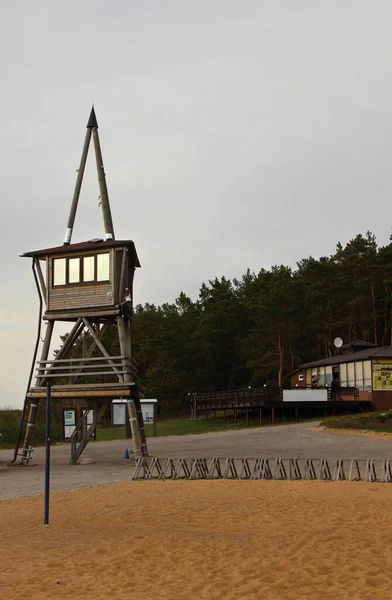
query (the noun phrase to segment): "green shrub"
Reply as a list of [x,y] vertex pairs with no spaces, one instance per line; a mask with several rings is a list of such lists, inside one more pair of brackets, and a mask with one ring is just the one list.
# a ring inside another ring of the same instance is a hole
[[388,431],[392,430],[392,412],[371,412],[367,413],[361,413],[353,415],[346,415],[338,417],[334,417],[328,418],[322,421],[321,425],[326,427],[339,429],[340,428],[383,431]]
[[18,409],[0,409],[0,420],[13,421],[15,421],[19,423],[21,416],[22,411]]
[[[1,435],[0,440],[0,447],[13,447],[15,446],[19,429],[19,421],[13,420],[8,420],[3,418],[1,414],[0,421],[0,431]],[[35,446],[44,444],[46,439],[45,430],[45,424],[37,423],[34,428],[33,437],[33,445]],[[55,423],[51,423],[51,439],[52,443],[63,441],[63,434],[62,425]]]
[[0,431],[1,435],[0,442],[0,446],[8,447],[14,445],[16,441],[19,425],[17,421],[7,420],[1,417],[0,422]]

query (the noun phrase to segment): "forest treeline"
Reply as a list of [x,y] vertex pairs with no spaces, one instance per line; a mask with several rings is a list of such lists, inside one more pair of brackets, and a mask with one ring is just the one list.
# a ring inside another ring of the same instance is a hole
[[311,257],[301,260],[295,269],[281,265],[255,273],[248,271],[239,279],[216,278],[202,285],[198,299],[194,302],[183,291],[173,303],[139,305],[135,307],[133,322],[133,343],[134,355],[139,365],[140,383],[147,396],[159,398],[164,411],[174,410],[187,393],[206,391],[218,391],[265,384],[286,385],[288,374],[301,363],[333,355],[333,339],[339,335],[346,342],[360,339],[384,345],[392,345],[392,243],[378,248],[375,236],[369,232],[365,235],[358,235],[344,247],[339,242],[332,256],[315,259]]

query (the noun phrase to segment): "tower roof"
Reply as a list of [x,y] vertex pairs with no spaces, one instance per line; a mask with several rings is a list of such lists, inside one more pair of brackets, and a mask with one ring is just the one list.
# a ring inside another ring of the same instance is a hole
[[91,111],[87,125],[87,128],[97,128],[98,130],[98,125],[96,116],[94,108],[94,106],[93,104]]
[[27,252],[21,255],[23,257],[35,257],[42,260],[48,256],[61,255],[73,253],[77,253],[109,249],[123,247],[127,247],[133,263],[137,267],[141,267],[137,254],[134,242],[131,240],[91,240],[87,241],[59,246]]
[[79,167],[72,201],[64,240],[64,245],[69,245],[71,242],[75,220],[86,163],[91,139],[92,137],[94,147],[100,195],[100,207],[101,205],[106,240],[110,240],[115,239],[113,223],[112,219],[103,161],[98,132],[98,124],[95,112],[94,106],[92,106],[87,126],[82,154]]

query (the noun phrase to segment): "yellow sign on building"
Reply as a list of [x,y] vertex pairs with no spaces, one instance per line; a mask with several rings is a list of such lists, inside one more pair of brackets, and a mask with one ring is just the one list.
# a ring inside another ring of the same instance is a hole
[[385,360],[381,361],[372,361],[373,385],[373,390],[392,390],[392,360]]

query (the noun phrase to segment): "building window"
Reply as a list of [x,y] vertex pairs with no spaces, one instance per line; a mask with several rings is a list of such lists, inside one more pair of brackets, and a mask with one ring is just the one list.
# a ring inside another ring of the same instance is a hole
[[110,273],[109,264],[109,253],[104,253],[106,254],[101,254],[97,255],[97,272],[96,270],[97,275],[96,277],[97,281],[105,281],[109,280],[109,271]]
[[344,362],[342,365],[341,363],[339,368],[340,376],[340,385],[343,387],[347,387],[347,366]]
[[53,285],[65,285],[66,281],[66,258],[53,259]]
[[371,361],[364,361],[363,364],[363,368],[364,388],[366,390],[372,390],[372,372]]
[[356,362],[355,365],[355,387],[359,389],[359,390],[363,390],[364,388],[363,373],[363,363],[361,362]]
[[83,257],[83,282],[93,282],[95,278],[95,257],[93,256],[85,256],[87,257]]
[[53,259],[53,286],[60,286],[70,284],[75,284],[101,282],[110,282],[110,253],[104,253],[91,256],[63,258]]
[[80,258],[72,258],[68,259],[68,283],[79,283],[80,281]]
[[299,374],[298,377],[298,381],[302,381],[304,380],[304,376],[303,374]]
[[333,375],[332,368],[331,366],[327,366],[326,368],[325,366],[325,384],[326,386],[330,386],[332,381]]
[[354,363],[347,363],[347,383],[348,387],[355,387],[355,374]]
[[319,367],[318,372],[318,378],[317,387],[324,387],[325,385],[325,368],[323,367]]

